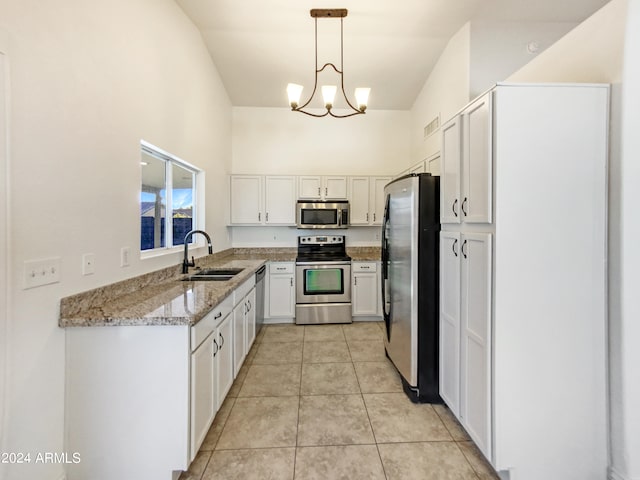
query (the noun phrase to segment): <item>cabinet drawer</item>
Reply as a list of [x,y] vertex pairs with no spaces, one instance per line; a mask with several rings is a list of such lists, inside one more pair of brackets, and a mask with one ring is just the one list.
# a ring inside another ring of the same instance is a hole
[[250,291],[254,287],[255,283],[255,276],[253,275],[236,289],[233,294],[233,299],[234,297],[233,304],[234,306],[238,304]]
[[287,273],[290,274],[294,273],[294,269],[295,267],[294,263],[290,262],[272,262],[269,266],[269,273],[272,274],[279,274],[277,273],[283,274]]
[[375,262],[355,262],[353,263],[352,264],[352,272],[376,272],[377,268],[377,263]]
[[227,316],[232,311],[233,305],[232,296],[228,296],[217,306],[212,310],[203,318],[191,328],[191,351],[195,351],[200,344],[213,332],[219,322]]

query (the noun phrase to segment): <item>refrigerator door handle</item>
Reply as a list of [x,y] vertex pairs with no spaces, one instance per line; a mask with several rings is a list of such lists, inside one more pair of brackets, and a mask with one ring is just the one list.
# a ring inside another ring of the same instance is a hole
[[390,195],[387,195],[385,202],[385,206],[382,225],[382,256],[381,261],[382,265],[381,280],[381,292],[383,317],[385,324],[385,328],[387,336],[387,340],[390,340],[390,302],[387,302],[386,283],[388,279],[388,265],[389,259],[388,244],[388,240],[386,236],[386,228],[389,220],[390,208],[389,210],[390,199]]

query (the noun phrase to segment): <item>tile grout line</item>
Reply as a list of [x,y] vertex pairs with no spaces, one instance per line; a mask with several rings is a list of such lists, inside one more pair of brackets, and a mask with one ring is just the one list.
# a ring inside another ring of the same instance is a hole
[[303,327],[302,352],[300,363],[300,378],[298,388],[298,406],[296,424],[296,432],[294,454],[294,459],[292,476],[292,480],[295,480],[296,473],[298,446],[298,441],[300,421],[301,397],[301,390],[303,370],[304,350],[304,340],[307,328]]
[[352,366],[354,370],[360,391],[360,396],[362,400],[369,423],[373,437],[376,449],[380,462],[385,479],[388,479],[385,468],[384,463],[382,459],[378,444],[377,438],[373,426],[366,403],[360,382],[355,365],[352,358]]

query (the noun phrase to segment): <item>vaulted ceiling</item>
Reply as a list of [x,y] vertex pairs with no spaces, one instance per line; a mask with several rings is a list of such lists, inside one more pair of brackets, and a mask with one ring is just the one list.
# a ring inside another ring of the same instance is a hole
[[[580,23],[609,0],[405,0],[399,2],[384,0],[343,0],[330,4],[321,0],[175,0],[200,30],[234,106],[287,107],[286,86],[289,82],[304,84],[303,99],[310,95],[314,78],[314,21],[309,14],[311,8],[347,8],[349,12],[344,21],[344,75],[345,89],[350,97],[355,87],[371,87],[370,109],[409,109],[450,38],[468,21],[487,21]],[[332,62],[339,66],[339,47],[340,21],[336,19],[318,19],[318,39],[319,63]]]

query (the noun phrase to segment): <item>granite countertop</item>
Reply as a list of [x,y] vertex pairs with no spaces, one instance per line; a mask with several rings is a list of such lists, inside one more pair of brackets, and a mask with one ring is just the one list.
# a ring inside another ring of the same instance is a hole
[[[197,266],[203,268],[240,268],[244,270],[228,281],[182,281],[181,265],[170,267],[78,294],[63,298],[60,304],[59,327],[71,327],[181,325],[194,325],[221,302],[268,261],[295,261],[296,248],[271,248],[239,249],[235,248],[196,259]],[[354,247],[347,250],[354,261],[376,261],[380,259],[380,249],[376,247]]]
[[352,257],[352,261],[381,261],[381,247],[348,247],[347,250],[348,255]]
[[166,325],[194,325],[221,302],[268,261],[295,261],[296,249],[231,249],[197,259],[196,266],[203,268],[242,268],[243,270],[228,281],[182,281],[181,265],[170,267],[61,299],[59,326],[64,327],[133,326]]

